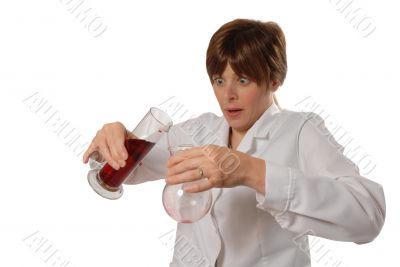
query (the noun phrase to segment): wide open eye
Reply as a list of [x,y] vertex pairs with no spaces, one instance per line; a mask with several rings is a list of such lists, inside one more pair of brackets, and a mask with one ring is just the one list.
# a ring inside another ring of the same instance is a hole
[[222,78],[218,77],[217,77],[213,79],[214,83],[219,86],[222,85],[223,85],[224,81]]
[[250,81],[248,78],[242,77],[239,79],[240,84],[245,85],[246,85],[251,82]]

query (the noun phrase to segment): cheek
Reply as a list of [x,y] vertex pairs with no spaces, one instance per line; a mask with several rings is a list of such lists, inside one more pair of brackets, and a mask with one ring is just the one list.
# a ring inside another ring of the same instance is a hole
[[214,94],[219,104],[221,105],[222,102],[223,104],[223,95],[220,90],[214,90]]
[[265,105],[265,98],[266,98],[264,94],[262,94],[258,91],[254,91],[254,92],[244,95],[243,94],[242,103],[247,107],[248,113],[249,111],[248,115],[253,116],[254,114],[258,114],[261,109],[264,109]]
[[214,90],[214,95],[218,102],[220,103],[220,97],[218,93]]
[[254,93],[248,93],[244,95],[243,94],[242,99],[243,103],[249,108],[256,108],[254,107],[258,106],[262,96],[260,94]]

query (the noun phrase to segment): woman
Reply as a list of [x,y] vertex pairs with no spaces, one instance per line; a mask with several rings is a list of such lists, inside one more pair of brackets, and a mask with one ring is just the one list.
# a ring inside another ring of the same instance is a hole
[[[385,204],[383,191],[380,185],[360,176],[357,166],[343,155],[343,147],[337,143],[325,127],[322,119],[314,113],[295,112],[279,108],[273,94],[284,81],[287,70],[284,33],[276,23],[237,19],[224,25],[212,36],[207,52],[207,71],[216,97],[223,113],[222,117],[207,113],[174,126],[163,137],[143,161],[143,165],[130,175],[127,183],[134,184],[166,177],[166,183],[173,184],[203,179],[188,190],[194,192],[211,189],[214,201],[210,213],[198,222],[190,224],[178,224],[174,255],[172,266],[224,266],[235,267],[264,266],[285,267],[310,266],[310,262],[307,238],[309,234],[335,240],[363,243],[372,241],[378,234],[383,226],[385,215]],[[116,169],[124,166],[127,153],[123,145],[125,139],[131,137],[120,122],[104,125],[93,140],[83,159],[86,164],[90,154],[97,150]],[[190,143],[196,146],[170,158],[167,149],[168,145]],[[224,167],[220,160],[233,155],[234,163]]]

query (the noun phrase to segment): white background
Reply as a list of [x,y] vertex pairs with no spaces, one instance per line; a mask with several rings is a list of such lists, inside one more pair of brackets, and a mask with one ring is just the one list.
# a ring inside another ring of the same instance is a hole
[[[125,186],[124,196],[116,201],[105,200],[93,192],[86,181],[87,165],[82,164],[81,159],[53,130],[51,123],[46,123],[44,116],[34,112],[24,100],[36,92],[65,121],[81,135],[81,142],[90,141],[96,132],[104,123],[119,120],[129,128],[134,127],[151,106],[155,106],[172,97],[183,105],[191,116],[210,111],[221,114],[209,83],[205,68],[205,55],[210,36],[223,24],[235,18],[247,18],[278,22],[286,34],[289,71],[285,84],[278,90],[277,98],[284,108],[296,110],[298,102],[310,96],[372,157],[377,167],[366,176],[383,185],[387,204],[387,216],[384,228],[373,243],[362,245],[322,240],[325,251],[344,266],[394,266],[398,261],[398,245],[400,219],[396,205],[400,202],[397,153],[399,149],[398,110],[399,82],[394,78],[399,69],[398,11],[395,1],[358,1],[352,3],[352,9],[360,8],[377,29],[366,38],[337,8],[345,1],[254,1],[85,1],[84,5],[99,16],[106,31],[97,37],[69,10],[68,1],[2,1],[0,5],[0,105],[1,122],[0,266],[51,266],[52,261],[61,266],[61,258],[70,262],[67,266],[168,266],[173,247],[160,237],[175,228],[175,224],[164,212],[161,201],[164,180],[135,186]],[[47,240],[48,252],[35,246],[41,239]],[[332,261],[326,258],[318,262],[314,259],[314,266],[331,266],[322,263]],[[51,251],[57,253],[47,261]]]

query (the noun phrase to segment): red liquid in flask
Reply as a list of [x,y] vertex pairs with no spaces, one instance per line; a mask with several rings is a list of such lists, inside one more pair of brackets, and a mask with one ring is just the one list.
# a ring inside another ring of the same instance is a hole
[[147,154],[155,144],[154,143],[139,139],[129,139],[125,141],[125,146],[128,152],[128,158],[126,161],[126,165],[118,170],[113,169],[108,163],[101,169],[99,173],[99,177],[102,183],[109,189],[113,189],[117,190],[118,188],[124,181],[129,174],[136,166]]

